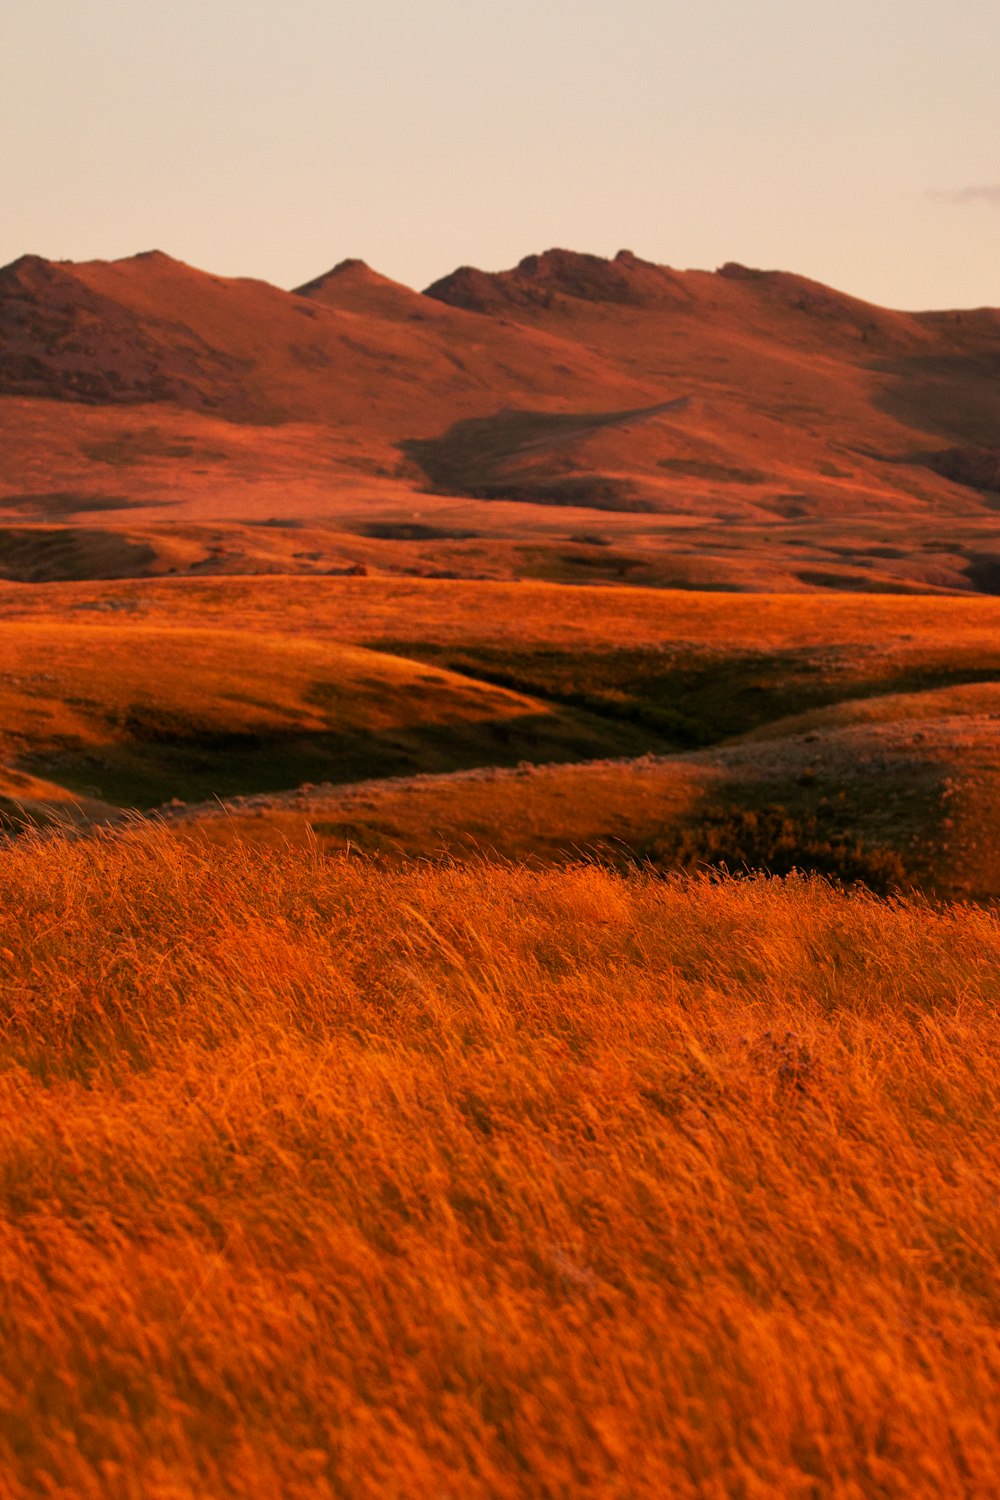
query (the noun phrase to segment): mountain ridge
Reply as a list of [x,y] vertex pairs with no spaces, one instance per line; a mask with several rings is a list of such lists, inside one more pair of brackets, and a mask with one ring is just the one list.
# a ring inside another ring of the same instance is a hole
[[[374,523],[411,543],[440,497],[464,506],[459,525],[470,545],[434,552],[439,568],[484,566],[469,526],[515,547],[538,535],[548,549],[579,537],[627,535],[627,554],[645,569],[653,552],[679,560],[658,577],[727,579],[736,586],[781,576],[801,587],[893,587],[904,571],[908,586],[969,588],[1000,576],[995,516],[1000,500],[1000,310],[910,313],[884,309],[791,272],[759,270],[728,261],[717,271],[678,271],[622,250],[610,259],[555,247],[498,273],[462,267],[419,293],[350,258],[289,292],[252,277],[219,277],[156,250],[114,261],[52,262],[28,254],[0,270],[0,425],[8,457],[0,481],[0,510],[64,523],[67,513],[129,510],[157,525],[178,518],[306,524],[347,516],[355,531]],[[592,530],[586,517],[662,517]],[[602,553],[564,555],[603,577]],[[679,559],[716,557],[707,574]]]

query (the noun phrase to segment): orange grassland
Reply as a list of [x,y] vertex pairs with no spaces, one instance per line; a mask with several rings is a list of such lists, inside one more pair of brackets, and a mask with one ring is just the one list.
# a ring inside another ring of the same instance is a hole
[[203,849],[140,826],[84,841],[30,840],[5,848],[0,866],[0,965],[3,975],[0,1494],[107,1500],[245,1496],[846,1497],[994,1496],[1000,1487],[1000,1202],[997,1195],[999,925],[988,910],[839,893],[819,881],[622,877],[588,865],[538,872],[507,865],[397,868],[299,850]]

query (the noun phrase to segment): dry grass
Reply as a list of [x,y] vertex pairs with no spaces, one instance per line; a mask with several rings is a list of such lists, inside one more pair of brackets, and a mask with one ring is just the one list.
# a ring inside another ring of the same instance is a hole
[[[420,855],[475,848],[542,860],[598,846],[644,850],[671,828],[699,821],[705,806],[782,805],[797,817],[833,819],[832,833],[888,850],[903,861],[907,879],[939,895],[988,900],[1000,891],[1000,772],[995,719],[1000,668],[1000,600],[718,595],[412,580],[277,577],[0,587],[0,782],[0,816],[65,814],[68,792],[99,801],[84,814],[181,800],[193,805],[300,789],[209,823],[207,836],[323,842]],[[481,777],[376,788],[354,782],[480,767]],[[535,778],[495,773],[522,761],[567,766]],[[635,768],[606,759],[681,750],[685,755]]]
[[37,589],[0,583],[0,610],[12,621],[78,629],[82,617],[107,639],[129,627],[246,634],[251,652],[260,638],[280,634],[294,653],[308,642],[325,641],[368,647],[514,686],[519,691],[644,726],[650,738],[690,730],[701,745],[794,714],[848,700],[980,682],[1000,676],[1000,599],[939,597],[743,595],[450,580],[367,578],[270,577],[155,580],[56,584]]
[[56,620],[77,619],[80,608],[93,609],[92,622],[122,623],[115,611],[127,611],[136,622],[229,629],[281,629],[362,645],[402,637],[436,646],[603,652],[648,648],[686,662],[702,657],[818,652],[831,672],[861,674],[862,664],[875,673],[890,665],[921,669],[997,666],[1000,599],[981,597],[765,594],[747,595],[618,587],[610,588],[452,579],[270,576],[155,579],[62,583],[34,589],[0,582],[0,600],[5,616]]
[[[20,586],[0,583],[0,765],[76,794],[121,806],[149,807],[176,797],[192,801],[294,788],[305,782],[338,782],[520,762],[578,761],[704,746],[769,725],[785,735],[814,731],[831,745],[842,726],[869,723],[874,743],[887,723],[931,715],[983,720],[994,710],[1000,663],[1000,600],[720,595],[446,581],[275,577]],[[613,794],[604,819],[572,818],[571,841],[629,835],[606,819],[630,814]],[[484,841],[495,841],[495,818],[476,816]],[[499,847],[522,853],[527,846],[506,840]],[[955,775],[967,754],[958,746]]]
[[996,1493],[1000,1386],[996,1055],[1000,927],[988,913],[837,895],[821,883],[623,880],[591,867],[539,873],[500,867],[386,872],[359,862],[236,847],[202,852],[145,829],[115,839],[8,847],[0,860],[0,960],[3,976],[1,1491],[5,1497],[412,1496],[989,1496]]
[[748,734],[746,740],[764,740],[827,730],[867,723],[890,725],[911,724],[921,733],[926,726],[932,734],[936,723],[946,719],[968,719],[1000,721],[1000,681],[982,681],[906,694],[885,694],[869,698],[853,699],[782,720],[777,720]]

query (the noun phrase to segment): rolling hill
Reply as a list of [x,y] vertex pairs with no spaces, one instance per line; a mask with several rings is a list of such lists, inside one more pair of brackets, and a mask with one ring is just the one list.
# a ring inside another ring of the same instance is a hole
[[[282,632],[142,624],[117,613],[109,624],[71,616],[45,622],[18,620],[0,623],[0,761],[12,786],[6,801],[24,803],[29,812],[48,799],[31,778],[54,783],[59,805],[71,794],[97,803],[102,816],[110,806],[143,809],[165,802],[298,787],[301,783],[529,760],[572,760],[642,746],[640,731],[389,653]],[[27,778],[19,797],[17,777]]]
[[982,597],[776,596],[363,577],[224,577],[0,586],[0,795],[8,826],[43,818],[89,825],[157,806],[176,832],[217,842],[313,843],[398,857],[472,854],[561,863],[587,852],[611,863],[778,868],[804,862],[887,889],[902,882],[943,896],[995,900],[1000,892],[1000,602]]

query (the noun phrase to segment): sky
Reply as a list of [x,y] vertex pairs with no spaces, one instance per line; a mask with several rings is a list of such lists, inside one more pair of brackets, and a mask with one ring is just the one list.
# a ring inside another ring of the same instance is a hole
[[0,0],[0,137],[4,144],[0,223],[0,265],[30,251],[55,259],[117,258],[155,247],[218,274],[256,276],[290,288],[353,256],[418,289],[463,263],[497,271],[553,245],[610,256],[622,248],[672,267],[713,269],[727,260],[799,272],[884,305],[906,308],[1000,305],[1000,2],[994,0],[438,0]]

